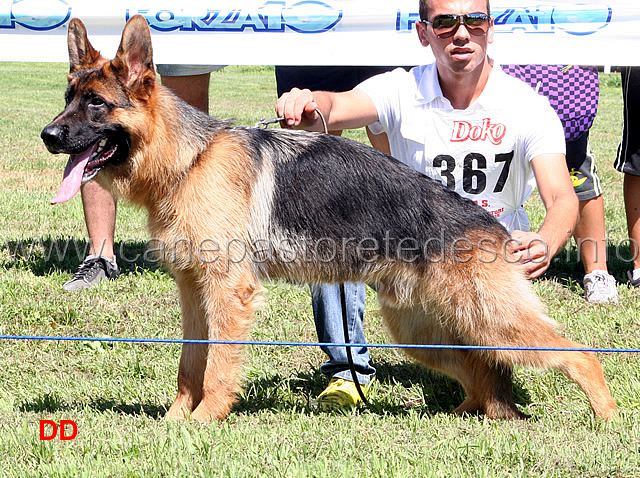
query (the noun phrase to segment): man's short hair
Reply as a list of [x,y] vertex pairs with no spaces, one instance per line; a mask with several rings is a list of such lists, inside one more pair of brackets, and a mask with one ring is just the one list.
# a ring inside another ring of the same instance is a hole
[[[419,0],[419,14],[421,19],[424,20],[428,20],[428,4],[430,0]],[[491,15],[490,6],[490,0],[487,0],[486,6],[488,15]]]

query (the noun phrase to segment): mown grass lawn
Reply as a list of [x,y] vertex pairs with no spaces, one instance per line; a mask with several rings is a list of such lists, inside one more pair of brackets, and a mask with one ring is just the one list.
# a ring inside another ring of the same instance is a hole
[[[179,345],[3,340],[0,361],[0,473],[4,476],[229,476],[447,476],[640,477],[640,375],[636,353],[600,353],[606,377],[621,412],[618,423],[595,422],[582,391],[558,372],[517,370],[515,389],[518,404],[531,420],[514,422],[489,421],[481,417],[456,417],[449,413],[463,398],[458,384],[420,368],[393,349],[372,349],[371,354],[379,373],[369,406],[347,414],[318,414],[311,411],[307,402],[324,388],[325,379],[316,371],[324,356],[316,348],[284,346],[247,346],[243,394],[228,421],[205,426],[192,422],[174,423],[162,419],[175,394]],[[80,199],[55,207],[48,205],[58,186],[66,158],[49,155],[39,139],[39,132],[62,108],[67,66],[59,64],[0,63],[0,335],[181,338],[176,286],[166,272],[145,257],[146,219],[141,211],[120,203],[116,239],[124,274],[117,280],[74,295],[60,289],[84,255],[86,240]],[[622,177],[611,167],[622,127],[619,75],[602,76],[601,107],[591,136],[604,186],[611,269],[619,281],[620,304],[605,306],[587,305],[582,298],[581,268],[571,247],[554,262],[551,273],[533,285],[568,337],[599,348],[638,348],[640,332],[639,296],[622,282],[629,258],[622,199]],[[230,67],[214,74],[211,88],[212,114],[248,125],[272,116],[276,92],[272,67]],[[257,315],[252,335],[254,340],[316,342],[307,288],[276,282],[267,284],[267,304]],[[79,435],[71,441],[39,440],[40,419],[76,421]],[[390,342],[381,322],[373,291],[369,291],[365,327],[370,343]],[[535,226],[542,218],[542,205],[535,196],[526,204]],[[349,132],[350,137],[366,142],[363,132]]]

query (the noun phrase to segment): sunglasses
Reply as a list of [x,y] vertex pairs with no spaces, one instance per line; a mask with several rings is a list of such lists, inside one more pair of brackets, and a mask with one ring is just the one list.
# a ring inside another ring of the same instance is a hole
[[454,35],[462,22],[472,36],[481,36],[486,34],[491,17],[488,14],[480,12],[475,12],[463,15],[449,14],[439,15],[434,18],[432,22],[427,20],[419,20],[423,23],[431,25],[435,33],[438,38],[448,38]]

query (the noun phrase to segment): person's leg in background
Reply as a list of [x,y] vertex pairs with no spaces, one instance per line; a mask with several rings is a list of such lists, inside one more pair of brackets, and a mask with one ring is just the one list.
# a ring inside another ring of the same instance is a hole
[[618,151],[618,155],[614,165],[616,169],[624,174],[624,196],[627,225],[632,257],[632,269],[626,272],[629,282],[633,287],[640,287],[640,147],[640,67],[626,67],[622,69],[623,117],[623,128],[622,139]]
[[589,131],[572,141],[567,141],[566,160],[575,191],[579,201],[579,210],[580,216],[574,232],[574,237],[585,272],[583,283],[585,291],[585,299],[591,303],[614,303],[618,301],[618,296],[615,278],[609,274],[607,264],[607,249],[604,210],[604,203],[602,189],[595,162],[595,157],[589,146]]
[[627,273],[630,284],[636,287],[640,287],[640,186],[640,176],[629,174],[624,174],[624,195],[626,218],[631,250],[631,255],[633,259],[633,269]]
[[[360,401],[348,363],[346,348],[342,346],[323,346],[322,349],[328,356],[330,360],[321,366],[320,371],[330,378],[329,386],[311,403],[312,407],[323,408],[332,408],[349,407]],[[318,340],[322,343],[346,343],[342,315],[343,311],[339,284],[315,284],[310,286],[312,295],[312,304]],[[366,294],[365,285],[360,283],[344,283],[345,292],[346,314],[349,337],[349,343],[364,344],[366,340],[362,326],[365,306],[365,298]],[[376,372],[371,365],[367,347],[353,347],[351,351],[358,382],[364,391]]]
[[119,275],[119,270],[114,252],[114,234],[116,218],[116,201],[110,192],[97,181],[92,179],[80,187],[85,221],[89,238],[89,252],[70,280],[63,285],[63,290],[72,291],[92,287],[104,279],[116,279]]

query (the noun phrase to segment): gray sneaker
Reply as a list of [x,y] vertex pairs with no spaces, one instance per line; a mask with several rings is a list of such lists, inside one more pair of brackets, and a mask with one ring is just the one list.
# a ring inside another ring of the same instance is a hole
[[591,303],[618,303],[618,296],[615,278],[604,271],[600,271],[598,270],[584,276],[583,285],[585,292],[585,299]]
[[72,291],[92,287],[104,279],[116,279],[119,275],[119,270],[115,259],[109,259],[99,255],[91,255],[86,257],[70,280],[63,285],[63,289],[67,291]]

